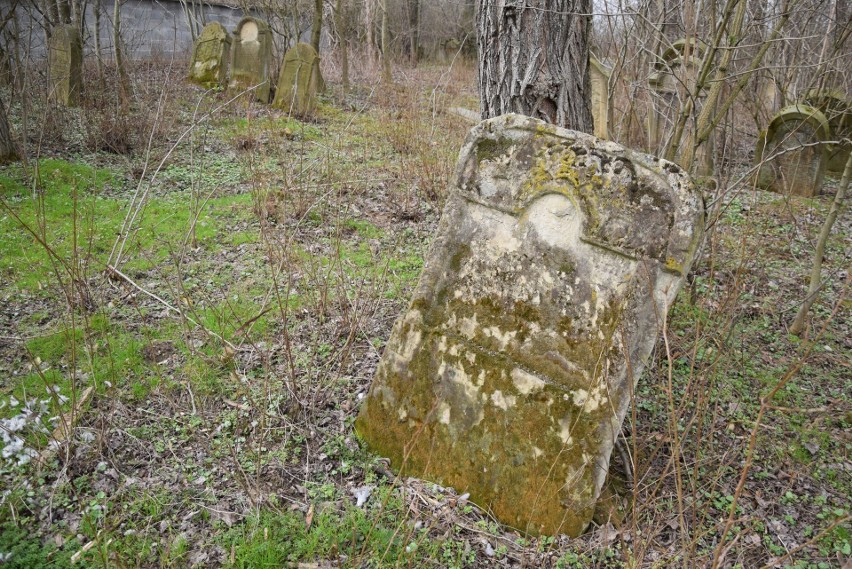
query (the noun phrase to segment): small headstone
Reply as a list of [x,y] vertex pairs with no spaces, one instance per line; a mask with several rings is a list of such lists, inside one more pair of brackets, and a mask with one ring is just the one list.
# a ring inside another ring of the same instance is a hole
[[[652,105],[648,115],[651,153],[663,154],[674,133],[676,123],[681,110],[681,103],[686,100],[687,90],[695,90],[695,84],[704,54],[704,46],[701,42],[689,41],[681,39],[674,42],[670,48],[666,50],[656,64],[655,71],[648,80],[651,89]],[[714,142],[712,134],[710,139],[700,146],[695,157],[695,172],[704,175],[713,175],[713,162]],[[694,102],[697,107],[692,111],[695,117],[700,113],[707,95],[702,90]],[[681,142],[690,138],[693,121],[688,121]],[[675,156],[675,162],[680,160],[681,154]]]
[[298,116],[307,116],[313,113],[316,105],[316,98],[319,78],[317,73],[319,57],[311,45],[304,43],[299,43],[286,52],[282,65],[273,105]]
[[802,102],[819,110],[827,119],[831,132],[831,140],[842,141],[838,144],[828,144],[827,171],[841,174],[852,149],[852,107],[842,92],[830,90],[812,90],[805,94]]
[[269,72],[272,49],[272,40],[269,26],[263,20],[247,17],[240,22],[235,32],[233,50],[233,62],[231,66],[231,77],[230,88],[246,89],[257,86],[253,92],[256,98],[263,103],[268,103],[271,90],[269,78]]
[[70,107],[78,106],[80,97],[82,93],[82,64],[83,60],[82,39],[79,31],[74,25],[62,25],[54,28],[49,41],[49,99],[55,103]]
[[828,145],[822,143],[831,140],[830,127],[824,115],[818,109],[801,104],[787,107],[779,112],[772,121],[766,131],[762,132],[758,139],[755,155],[755,164],[760,166],[756,177],[758,186],[766,190],[786,194],[810,197],[817,195],[822,184],[826,168],[828,155]]
[[205,26],[194,44],[189,74],[189,79],[194,82],[207,88],[218,86],[223,86],[227,84],[228,68],[230,60],[231,38],[224,26],[217,22],[211,22]]
[[469,135],[460,154],[457,177],[412,301],[394,327],[355,428],[375,453],[388,457],[402,475],[423,477],[466,494],[505,524],[532,533],[580,535],[591,521],[635,383],[641,376],[663,322],[691,264],[703,230],[703,201],[688,177],[677,165],[625,149],[619,145],[518,115],[506,115],[481,122]]
[[611,69],[602,64],[596,57],[591,56],[590,59],[592,99],[592,110],[594,121],[594,134],[599,138],[608,139],[609,109],[609,88],[608,84],[611,73]]

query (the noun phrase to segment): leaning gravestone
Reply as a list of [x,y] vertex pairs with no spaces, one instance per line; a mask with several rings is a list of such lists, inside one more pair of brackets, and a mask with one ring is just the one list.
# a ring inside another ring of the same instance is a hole
[[810,90],[803,99],[803,103],[818,109],[826,118],[829,124],[832,140],[841,141],[837,144],[829,144],[827,150],[827,171],[841,174],[852,149],[852,107],[842,92],[830,90]]
[[760,133],[755,151],[755,164],[759,166],[757,177],[757,185],[766,190],[781,193],[809,197],[817,195],[822,184],[827,164],[828,152],[826,141],[831,140],[829,124],[823,114],[815,108],[801,104],[787,107],[779,112],[772,121],[766,131]]
[[219,22],[211,22],[205,26],[194,45],[189,75],[191,81],[207,88],[226,85],[230,58],[231,38],[226,29]]
[[[648,115],[650,146],[653,153],[662,155],[675,132],[675,126],[682,109],[681,104],[688,96],[687,90],[694,91],[697,78],[705,52],[704,43],[681,39],[676,41],[662,55],[655,65],[655,71],[649,79],[652,99],[652,105]],[[712,134],[707,141],[700,146],[695,157],[696,172],[703,175],[713,175],[713,162],[714,142]],[[706,91],[700,90],[693,102],[695,103],[694,116],[698,116],[706,99]],[[693,133],[693,121],[688,121],[680,141],[687,141]],[[679,161],[682,155],[678,152],[674,161]]]
[[271,55],[272,41],[269,27],[264,21],[253,18],[247,16],[238,24],[235,34],[235,40],[233,48],[233,62],[231,66],[231,81],[229,87],[245,89],[257,86],[254,90],[255,98],[264,103],[268,103],[270,92],[269,71]]
[[304,43],[299,43],[286,52],[282,65],[273,105],[298,116],[306,116],[312,114],[316,105],[316,96],[318,88],[318,55],[311,45]]
[[703,201],[688,177],[677,165],[625,149],[619,145],[518,115],[507,115],[481,122],[469,135],[461,151],[455,184],[411,303],[394,328],[355,427],[360,436],[404,475],[424,477],[464,492],[504,523],[530,533],[582,533],[591,520],[634,385],[642,373],[666,315],[691,264],[703,230]]
[[609,111],[609,80],[612,70],[605,66],[595,57],[591,55],[590,60],[592,98],[591,100],[594,123],[594,133],[596,137],[604,139],[608,138]]
[[82,40],[78,29],[72,25],[62,25],[54,28],[50,37],[48,54],[49,64],[49,99],[55,103],[70,107],[78,106],[80,96],[82,92],[82,63],[83,59]]

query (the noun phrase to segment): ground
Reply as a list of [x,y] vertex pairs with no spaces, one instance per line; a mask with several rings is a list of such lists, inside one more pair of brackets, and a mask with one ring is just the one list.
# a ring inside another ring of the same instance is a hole
[[17,567],[350,567],[672,567],[797,567],[848,567],[852,544],[852,430],[850,268],[852,235],[849,211],[839,216],[828,244],[821,290],[802,338],[786,332],[805,294],[814,245],[838,180],[828,179],[825,196],[800,200],[756,191],[736,181],[748,166],[748,149],[705,189],[711,217],[704,246],[637,390],[596,525],[583,537],[530,538],[497,523],[484,510],[453,490],[395,475],[353,435],[353,422],[392,326],[411,296],[453,176],[457,154],[469,125],[446,109],[476,106],[475,66],[458,63],[451,69],[426,66],[401,72],[395,85],[362,84],[347,93],[332,85],[313,117],[300,119],[230,94],[185,85],[182,69],[140,65],[135,69],[136,103],[126,118],[107,98],[88,94],[81,109],[54,109],[12,97],[10,119],[29,140],[30,159],[0,168],[0,411],[3,454],[0,464],[0,566]]

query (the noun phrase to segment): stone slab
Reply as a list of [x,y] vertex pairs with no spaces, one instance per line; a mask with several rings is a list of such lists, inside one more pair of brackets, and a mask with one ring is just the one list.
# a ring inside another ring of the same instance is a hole
[[625,149],[619,145],[515,114],[484,121],[472,129],[462,149],[454,184],[412,301],[395,325],[355,428],[372,450],[391,459],[391,465],[405,475],[425,478],[470,494],[473,501],[493,513],[502,523],[532,534],[581,534],[590,523],[635,382],[640,378],[664,320],[690,266],[703,232],[703,200],[685,173],[675,164]]

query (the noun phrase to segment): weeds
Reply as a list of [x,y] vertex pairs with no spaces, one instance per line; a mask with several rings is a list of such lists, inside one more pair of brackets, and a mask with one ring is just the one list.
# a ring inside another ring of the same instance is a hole
[[[4,441],[0,550],[14,566],[69,566],[72,556],[90,566],[253,567],[306,563],[370,566],[688,567],[709,565],[755,567],[774,562],[791,567],[832,567],[850,555],[849,395],[844,370],[851,351],[846,276],[850,247],[848,212],[827,244],[825,293],[813,308],[814,333],[804,340],[789,336],[783,324],[802,292],[809,248],[827,204],[719,189],[705,250],[690,285],[672,309],[665,336],[638,388],[624,433],[621,488],[613,491],[623,512],[601,511],[595,529],[579,539],[529,538],[507,530],[451,489],[392,476],[385,463],[364,450],[350,427],[394,320],[411,295],[448,186],[465,128],[443,114],[444,107],[473,105],[472,70],[419,69],[415,82],[378,94],[354,91],[346,110],[324,102],[314,123],[297,122],[254,104],[235,109],[222,94],[199,102],[198,93],[183,93],[157,107],[157,89],[150,89],[152,144],[136,134],[130,154],[117,161],[110,151],[35,160],[32,172],[11,165],[0,170],[0,294],[7,308],[0,315],[0,402]],[[48,126],[45,149],[56,142]],[[104,146],[79,143],[78,152]]]

